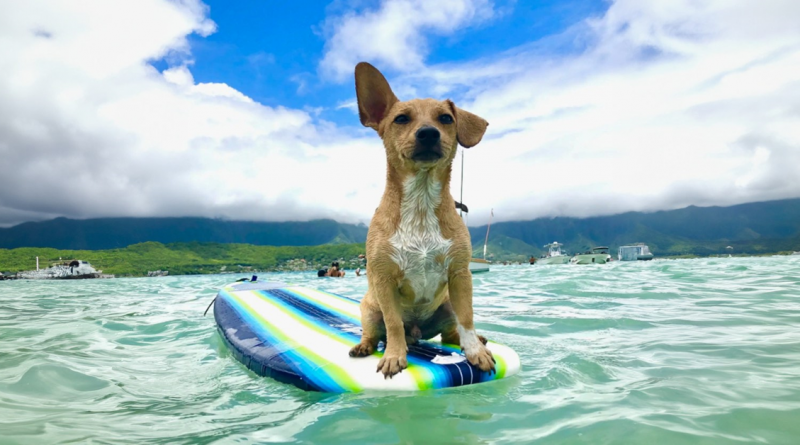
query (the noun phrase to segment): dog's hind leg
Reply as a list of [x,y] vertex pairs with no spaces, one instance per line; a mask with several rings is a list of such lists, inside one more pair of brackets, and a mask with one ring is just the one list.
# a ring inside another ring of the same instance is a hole
[[426,339],[430,339],[440,334],[442,335],[442,342],[445,343],[459,345],[458,333],[456,329],[457,321],[451,305],[449,301],[445,301],[422,326],[422,338]]
[[[454,326],[451,330],[446,332],[442,332],[442,343],[456,345],[460,345],[460,337],[458,333],[457,328]],[[485,337],[481,335],[477,335],[479,341],[484,345],[486,345],[488,341]]]
[[[441,333],[442,337],[442,343],[456,345],[460,346],[460,337],[457,328],[458,324],[455,312],[454,312],[451,304],[448,300],[438,308],[430,319],[425,324],[422,338],[430,339]],[[488,340],[484,337],[478,334],[478,339],[485,345]]]
[[350,349],[349,355],[352,357],[362,357],[372,355],[376,349],[380,340],[385,339],[385,329],[382,314],[379,308],[374,307],[368,292],[360,304],[362,328],[362,336],[359,344]]
[[406,342],[408,345],[417,344],[422,337],[422,332],[420,328],[417,324],[404,324],[404,328],[406,333]]

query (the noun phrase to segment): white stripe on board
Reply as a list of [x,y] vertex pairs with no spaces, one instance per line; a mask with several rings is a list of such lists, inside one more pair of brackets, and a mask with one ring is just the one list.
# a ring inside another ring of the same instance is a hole
[[304,287],[290,287],[285,290],[293,291],[301,294],[311,300],[329,306],[339,312],[360,320],[360,310],[359,303],[355,302],[351,302],[318,290]]
[[[296,344],[301,345],[319,356],[325,362],[316,364],[321,369],[332,364],[343,370],[355,381],[365,389],[409,391],[420,390],[418,385],[410,372],[404,371],[390,379],[384,379],[383,374],[375,372],[380,359],[375,356],[353,358],[349,356],[350,346],[346,345],[329,335],[323,334],[302,324],[297,320],[285,313],[273,302],[269,301],[256,291],[230,292],[240,298],[242,302],[265,319],[279,331],[293,340],[290,344]],[[427,370],[421,371],[427,375]]]

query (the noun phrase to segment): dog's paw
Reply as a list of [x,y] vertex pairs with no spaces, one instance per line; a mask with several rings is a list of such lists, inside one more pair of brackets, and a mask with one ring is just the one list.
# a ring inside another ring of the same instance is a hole
[[359,343],[350,350],[349,353],[350,357],[363,357],[368,356],[373,354],[375,349],[371,343]]
[[486,345],[488,341],[484,336],[480,335],[478,335],[478,339],[480,340],[483,345]]
[[473,365],[485,372],[495,372],[495,360],[491,352],[484,344],[481,344],[477,347],[464,351],[468,361]]
[[397,374],[407,367],[407,362],[406,355],[398,356],[391,356],[387,354],[379,361],[376,372],[382,372],[385,378],[392,378],[396,374]]

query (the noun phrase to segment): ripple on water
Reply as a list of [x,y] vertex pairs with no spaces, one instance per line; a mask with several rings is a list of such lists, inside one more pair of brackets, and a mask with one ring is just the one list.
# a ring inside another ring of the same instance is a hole
[[[800,428],[800,258],[777,257],[686,260],[607,264],[603,266],[493,266],[490,273],[474,276],[475,325],[488,337],[513,347],[520,355],[524,369],[518,376],[489,384],[412,394],[311,394],[252,374],[231,357],[214,330],[213,317],[201,315],[219,287],[240,276],[169,277],[59,282],[0,281],[5,298],[0,307],[0,427],[3,443],[107,442],[128,443],[296,442],[301,443],[529,443],[540,438],[549,443],[796,443]],[[311,273],[260,274],[262,279],[308,285],[360,299],[366,290],[366,279],[350,276],[343,279],[318,279]]]
[[69,367],[49,364],[33,365],[26,370],[19,380],[10,384],[0,384],[0,392],[32,398],[62,400],[74,399],[78,393],[98,391],[105,388],[110,384],[106,381],[71,369]]

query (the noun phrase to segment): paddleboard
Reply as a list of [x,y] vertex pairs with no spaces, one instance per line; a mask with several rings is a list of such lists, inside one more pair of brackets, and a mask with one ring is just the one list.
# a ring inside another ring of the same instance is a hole
[[349,356],[348,351],[360,341],[361,329],[359,304],[357,300],[315,289],[288,285],[282,282],[235,282],[220,289],[214,303],[214,316],[220,334],[233,356],[256,374],[294,385],[305,390],[337,393],[373,390],[390,391],[415,391],[475,384],[509,377],[518,373],[520,369],[519,357],[511,348],[491,341],[487,345],[496,360],[496,373],[484,372],[470,364],[458,346],[434,341],[421,341],[416,345],[410,345],[407,358],[408,368],[388,379],[376,371],[377,365],[383,354],[383,342],[379,344],[377,352],[367,357],[354,358]]

